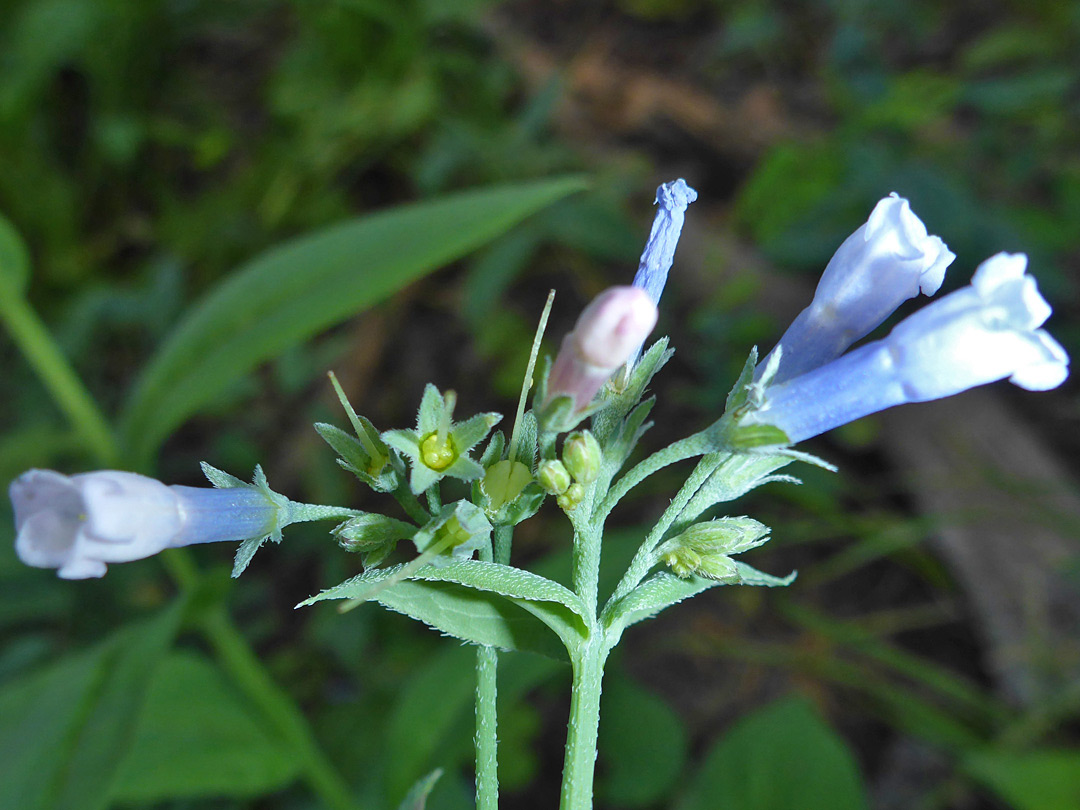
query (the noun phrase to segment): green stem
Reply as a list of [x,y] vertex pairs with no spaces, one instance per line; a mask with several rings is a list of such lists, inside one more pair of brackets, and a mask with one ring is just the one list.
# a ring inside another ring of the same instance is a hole
[[423,526],[429,521],[431,516],[420,503],[415,494],[413,494],[407,482],[403,482],[393,494],[396,499],[410,518],[419,526]]
[[642,460],[619,479],[611,488],[597,510],[597,519],[603,521],[622,498],[635,486],[651,475],[667,466],[700,454],[702,451],[705,432],[703,431],[678,441]]
[[492,647],[482,646],[477,649],[477,680],[475,702],[476,727],[474,740],[476,755],[476,810],[497,810],[499,797],[498,769],[497,704],[497,677],[498,651]]
[[595,618],[598,605],[599,570],[601,559],[603,523],[598,520],[590,521],[589,517],[592,513],[594,490],[590,490],[581,504],[568,514],[574,530],[572,558],[572,589],[583,599],[591,618]]
[[603,670],[608,650],[604,647],[599,633],[595,632],[592,639],[580,649],[574,659],[571,704],[559,810],[591,810],[596,757]]
[[[497,678],[498,652],[494,647],[479,647],[477,654],[477,681],[475,697],[476,730],[474,740],[476,755],[476,788],[477,810],[497,810],[499,793],[498,777],[497,696]],[[513,526],[497,525],[494,530],[493,549],[481,549],[480,559],[505,565],[509,563],[513,531]]]
[[664,535],[683,510],[728,454],[714,453],[703,457],[637,551],[629,566],[608,603],[609,607],[636,588],[648,573],[654,563],[653,554]]
[[115,467],[118,460],[117,446],[110,427],[80,379],[75,373],[35,311],[22,296],[13,295],[0,298],[0,316],[13,340],[77,432],[104,467]]

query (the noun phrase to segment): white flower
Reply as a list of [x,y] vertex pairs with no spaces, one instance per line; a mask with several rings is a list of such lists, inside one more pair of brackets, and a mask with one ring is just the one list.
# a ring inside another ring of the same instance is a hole
[[35,567],[57,568],[60,578],[75,579],[104,576],[107,563],[129,561],[152,556],[166,548],[204,542],[237,541],[269,533],[277,521],[278,506],[255,488],[213,489],[164,485],[156,480],[133,473],[117,471],[98,471],[69,477],[49,470],[31,470],[17,478],[10,486],[17,534],[16,551],[22,562]]
[[583,410],[603,385],[631,356],[641,345],[654,328],[658,317],[657,307],[645,290],[639,287],[620,286],[610,288],[599,295],[582,311],[574,328],[564,339],[548,379],[548,400],[566,394],[573,398],[576,410]]
[[[908,201],[894,192],[877,204],[866,223],[844,242],[826,267],[811,304],[797,316],[777,345],[782,351],[774,383],[781,383],[819,367],[839,357],[848,347],[880,325],[900,304],[921,292],[929,296],[939,290],[946,269],[955,257],[939,237],[930,235],[921,220],[911,211]],[[759,378],[768,362],[767,358],[758,367]]]
[[1005,378],[1028,390],[1048,390],[1061,384],[1068,375],[1068,353],[1041,327],[1052,311],[1037,289],[1035,280],[1025,273],[1027,258],[1022,254],[1000,254],[992,257],[979,266],[970,285],[930,304],[898,324],[887,338],[867,344],[826,365],[783,383],[767,386],[760,394],[760,406],[744,418],[744,424],[772,424],[784,431],[793,443],[897,404],[933,400]]

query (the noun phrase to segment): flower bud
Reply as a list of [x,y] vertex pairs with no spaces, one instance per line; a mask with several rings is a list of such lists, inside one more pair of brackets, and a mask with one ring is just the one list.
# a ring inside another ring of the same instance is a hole
[[528,484],[534,480],[528,466],[518,461],[513,461],[506,459],[497,462],[488,468],[481,482],[482,489],[488,499],[487,506],[490,512],[494,513],[518,497]]
[[591,484],[598,476],[603,457],[599,444],[591,432],[586,430],[573,433],[568,436],[564,442],[562,453],[562,460],[566,469],[575,480],[583,485]]
[[371,513],[363,513],[346,521],[334,529],[333,533],[338,539],[339,544],[346,550],[356,552],[369,550],[384,545],[393,544],[400,540],[411,538],[417,529],[413,526],[383,515]]
[[548,379],[547,388],[547,402],[558,396],[571,396],[576,411],[585,409],[602,386],[638,349],[655,326],[658,315],[656,305],[645,290],[635,287],[612,287],[598,295],[581,313],[573,330],[565,337]]
[[549,495],[560,495],[567,491],[573,482],[570,474],[562,462],[558,460],[544,460],[539,464],[537,475],[538,480],[541,486]]
[[584,498],[585,492],[581,484],[577,483],[572,483],[565,492],[557,497],[556,502],[559,507],[567,512],[579,505]]

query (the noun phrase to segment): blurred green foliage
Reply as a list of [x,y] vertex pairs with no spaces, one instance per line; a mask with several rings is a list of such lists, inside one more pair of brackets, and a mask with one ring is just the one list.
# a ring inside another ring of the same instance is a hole
[[[417,349],[394,319],[410,314],[430,341],[455,346],[454,373],[494,379],[504,403],[516,392],[535,313],[557,262],[581,299],[628,274],[641,247],[645,216],[626,213],[628,196],[645,205],[652,176],[649,133],[630,140],[644,155],[558,135],[551,123],[568,94],[564,73],[530,89],[492,20],[514,15],[577,44],[574,18],[541,26],[533,3],[349,0],[306,2],[172,0],[18,0],[0,6],[0,296],[32,302],[106,414],[117,413],[141,371],[187,311],[232,269],[285,241],[383,207],[480,185],[524,181],[588,167],[594,188],[546,210],[487,245],[456,274],[376,311],[393,325],[395,355]],[[227,555],[206,554],[211,567],[172,653],[171,587],[152,562],[112,567],[105,582],[65,583],[16,563],[6,499],[0,519],[0,808],[90,806],[89,793],[132,807],[301,809],[317,806],[296,778],[301,765],[283,734],[219,668],[197,637],[199,606],[225,597],[273,678],[302,706],[319,744],[365,808],[394,807],[423,773],[445,767],[427,806],[439,810],[470,807],[473,655],[388,614],[290,611],[293,601],[356,570],[317,528],[299,527],[239,589],[226,591]],[[809,282],[880,195],[898,190],[960,256],[948,285],[963,284],[978,261],[999,250],[1024,250],[1055,308],[1053,330],[1074,355],[1080,351],[1080,68],[1080,5],[1067,2],[937,3],[618,0],[600,22],[634,32],[631,41],[689,52],[688,73],[720,91],[764,81],[790,100],[797,123],[739,168],[730,220],[764,258]],[[738,625],[665,625],[663,643],[701,661],[789,674],[806,695],[856,695],[856,707],[830,713],[922,741],[945,756],[945,773],[922,787],[923,808],[971,806],[1050,810],[1077,807],[1076,695],[1026,714],[995,697],[980,674],[908,650],[895,636],[952,620],[941,606],[865,609],[839,620],[818,602],[887,563],[945,601],[956,587],[923,542],[932,527],[911,515],[880,475],[836,479],[810,469],[803,488],[774,488],[744,508],[768,514],[783,552],[805,555],[803,590],[787,595],[730,597]],[[656,694],[629,653],[612,672],[601,732],[599,797],[605,807],[711,807],[717,796],[746,808],[787,808],[812,779],[831,807],[866,807],[867,751],[845,742],[804,699],[784,699],[752,714],[731,695],[724,716],[751,715],[723,730],[696,722],[675,684]],[[325,368],[354,359],[356,338],[348,324],[309,344],[290,346],[254,375],[237,372],[216,392],[188,380],[184,396],[201,402],[198,418],[167,444],[159,467],[194,484],[193,460],[203,456],[240,474],[290,439],[280,460],[287,483],[315,501],[357,498],[331,462],[292,436],[294,422],[337,417],[314,393]],[[506,656],[500,674],[501,778],[514,807],[551,805],[567,676],[559,665],[523,654]],[[721,400],[749,343],[776,338],[751,272],[724,273],[677,331],[684,376],[668,393],[692,418]],[[0,481],[32,465],[81,470],[95,463],[7,338],[0,342]],[[450,355],[430,355],[368,398],[407,424],[414,391],[400,390]],[[836,441],[855,466],[865,466],[869,428],[854,426]],[[526,554],[545,556],[566,532],[552,519],[538,537],[520,539]],[[690,296],[673,289],[666,300],[685,310]]]

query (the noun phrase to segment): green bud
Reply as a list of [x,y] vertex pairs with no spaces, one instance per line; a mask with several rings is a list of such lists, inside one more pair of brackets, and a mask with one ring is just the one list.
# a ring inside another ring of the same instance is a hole
[[693,525],[668,543],[693,548],[703,555],[712,554],[737,554],[765,543],[769,538],[769,528],[760,522],[747,517],[726,517]]
[[661,559],[678,577],[687,578],[696,573],[702,559],[693,549],[685,548],[673,548],[661,555]]
[[561,495],[566,492],[573,482],[570,474],[562,462],[555,460],[543,460],[538,467],[537,478],[542,488],[548,493],[554,495]]
[[571,433],[564,442],[562,454],[562,460],[566,468],[575,480],[583,485],[591,484],[598,476],[603,456],[599,443],[588,430]]
[[489,467],[481,481],[481,487],[488,500],[486,505],[490,513],[494,513],[518,497],[528,484],[532,482],[533,478],[528,466],[518,461],[501,460]]
[[558,496],[556,501],[558,506],[565,511],[568,512],[580,504],[584,497],[584,489],[580,483],[575,483],[570,485],[564,493]]
[[378,514],[366,513],[352,518],[336,527],[332,532],[342,547],[350,551],[366,551],[382,545],[391,544],[403,539],[410,539],[416,531],[416,527],[404,522]]
[[720,554],[702,556],[701,560],[697,568],[696,573],[703,577],[723,582],[738,582],[740,578],[736,564],[727,556]]

